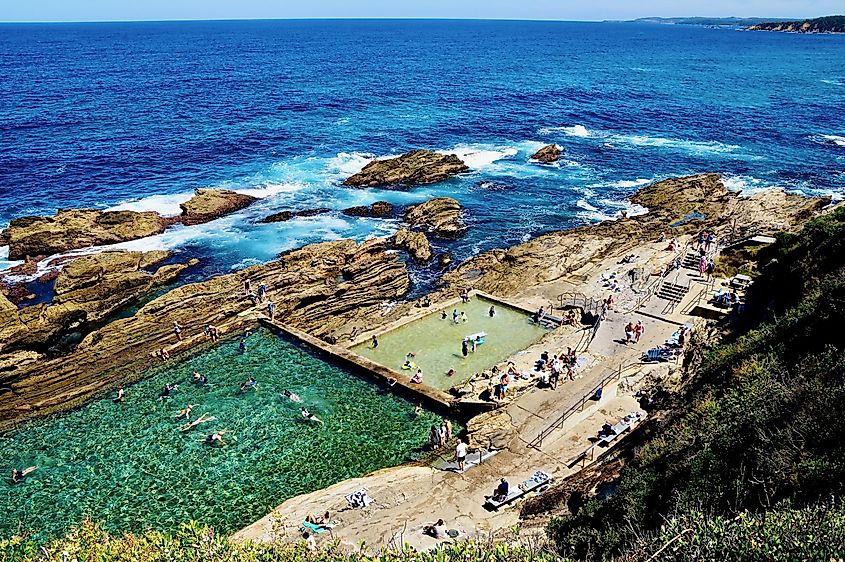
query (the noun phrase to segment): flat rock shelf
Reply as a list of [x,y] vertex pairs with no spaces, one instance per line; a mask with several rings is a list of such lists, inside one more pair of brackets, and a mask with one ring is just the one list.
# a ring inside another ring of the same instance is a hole
[[[239,339],[221,342],[217,347],[182,362],[165,365],[154,375],[126,389],[126,402],[117,405],[110,397],[98,399],[74,411],[32,422],[0,438],[0,455],[6,467],[39,467],[21,484],[0,483],[0,535],[9,536],[28,529],[40,537],[61,532],[88,515],[112,530],[139,531],[148,526],[165,531],[193,519],[212,525],[220,532],[230,532],[265,515],[284,499],[413,459],[427,440],[429,427],[441,420],[428,411],[417,417],[411,403],[380,390],[376,385],[315,357],[300,346],[261,329],[246,338],[246,352],[239,351]],[[178,412],[188,404],[195,404],[191,420],[206,413],[216,419],[183,433]],[[325,426],[305,420],[298,411],[301,405],[280,397],[286,387],[300,396],[305,406],[325,422]],[[210,447],[201,442],[206,434],[225,429],[226,446]],[[252,375],[258,382],[257,390],[240,393],[239,384]],[[180,384],[168,399],[157,399],[165,383]],[[208,376],[209,386],[198,386],[191,382],[194,370]]]

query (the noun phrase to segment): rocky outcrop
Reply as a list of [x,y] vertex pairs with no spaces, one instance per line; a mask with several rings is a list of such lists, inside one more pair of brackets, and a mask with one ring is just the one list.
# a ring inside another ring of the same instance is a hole
[[61,271],[54,286],[55,295],[52,301],[54,305],[62,305],[84,311],[85,315],[82,320],[86,322],[98,322],[149,293],[153,288],[173,282],[182,271],[199,262],[195,259],[185,263],[166,265],[147,272],[151,267],[171,257],[169,252],[157,251],[144,253],[138,252],[116,251],[86,256],[67,264]]
[[328,208],[314,208],[316,209],[311,209],[299,211],[283,211],[272,214],[259,221],[262,223],[266,223],[285,222],[295,217],[309,217],[330,212],[332,210]]
[[367,187],[426,184],[438,182],[469,170],[465,163],[453,154],[446,155],[427,150],[416,150],[404,154],[398,157],[371,161],[359,173],[355,174],[344,181],[342,185],[357,187]]
[[14,219],[3,233],[3,237],[9,242],[9,258],[15,260],[24,259],[28,256],[45,256],[85,247],[117,243],[153,235],[162,232],[172,221],[152,212],[116,211],[103,211],[92,209],[61,209],[54,217],[40,216],[31,216]]
[[[176,288],[144,305],[132,317],[115,320],[87,335],[74,351],[60,358],[39,360],[0,374],[0,432],[19,419],[74,406],[101,391],[139,378],[150,368],[160,363],[151,353],[168,346],[172,354],[193,349],[207,342],[202,329],[209,324],[215,324],[222,334],[232,334],[254,325],[257,312],[261,312],[243,292],[243,280],[250,279],[254,287],[264,282],[269,287],[269,297],[276,305],[276,317],[319,338],[348,327],[352,322],[371,323],[373,318],[381,318],[381,304],[404,296],[411,284],[407,269],[395,254],[387,253],[384,240],[373,240],[360,244],[345,240],[308,246],[285,253],[278,261]],[[18,314],[0,314],[0,336],[35,319],[23,317],[23,311],[38,308],[29,306]],[[177,342],[171,331],[173,320],[183,325],[183,342]],[[65,309],[65,305],[54,305],[40,312]],[[0,300],[0,307],[13,311]]]
[[0,305],[0,353],[15,350],[44,350],[69,331],[103,320],[149,293],[156,287],[173,282],[182,271],[198,262],[194,259],[184,264],[172,264],[159,267],[150,273],[146,270],[170,257],[170,253],[161,251],[149,252],[110,251],[82,257],[68,263],[64,266],[56,279],[52,301],[19,309],[4,298]]
[[343,210],[343,214],[350,216],[382,218],[392,215],[394,211],[394,207],[391,203],[383,201],[377,201],[371,205],[367,205],[351,207]]
[[405,222],[412,226],[426,231],[438,236],[453,237],[463,232],[467,228],[461,220],[462,208],[459,202],[451,198],[443,197],[432,199],[421,204],[412,206],[407,208],[404,215]]
[[562,153],[562,149],[554,144],[549,144],[540,149],[531,156],[531,159],[543,163],[552,163],[557,161],[560,157]]
[[774,230],[793,230],[830,203],[830,198],[808,198],[779,191],[767,191],[747,197],[728,191],[717,174],[707,174],[665,180],[646,186],[632,197],[631,201],[650,209],[646,214],[543,235],[510,248],[493,250],[469,259],[444,276],[444,281],[454,288],[475,288],[502,296],[512,295],[526,288],[557,280],[589,269],[609,256],[623,255],[636,246],[665,236],[671,238],[707,229],[716,233],[717,237],[730,236],[740,238],[748,234]]
[[747,30],[758,31],[770,31],[800,33],[835,33],[840,34],[845,33],[845,16],[827,16],[818,18],[799,21],[781,21],[761,23],[746,28]]
[[255,202],[258,198],[228,190],[200,188],[195,190],[195,194],[191,199],[179,205],[182,210],[181,222],[186,225],[193,225],[205,223],[242,209]]
[[417,263],[426,263],[431,259],[433,254],[428,240],[424,232],[412,231],[406,228],[401,228],[390,240],[393,246],[407,252]]

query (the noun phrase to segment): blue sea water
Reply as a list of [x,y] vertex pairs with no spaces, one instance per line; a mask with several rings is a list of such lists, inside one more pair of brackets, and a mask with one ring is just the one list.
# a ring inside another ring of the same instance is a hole
[[[163,235],[126,244],[133,248],[169,248],[204,259],[200,274],[223,272],[273,258],[280,251],[312,242],[347,237],[361,239],[394,231],[397,221],[353,218],[336,213],[265,225],[255,222],[275,210],[329,207],[336,210],[381,199],[404,205],[438,195],[454,196],[468,209],[471,231],[461,240],[436,244],[461,258],[486,249],[516,243],[545,232],[609,218],[630,206],[625,199],[641,185],[659,178],[702,172],[722,172],[734,189],[757,189],[778,186],[810,193],[845,194],[845,37],[745,32],[701,27],[614,23],[469,21],[302,20],[254,21],[0,25],[0,226],[19,215],[52,213],[62,207],[154,209],[173,215],[195,187],[231,188],[263,197],[256,206],[206,225],[173,228]],[[444,183],[404,190],[348,189],[338,184],[372,158],[420,147],[459,154],[473,172]],[[567,150],[559,166],[540,166],[527,161],[533,150],[553,141]]]

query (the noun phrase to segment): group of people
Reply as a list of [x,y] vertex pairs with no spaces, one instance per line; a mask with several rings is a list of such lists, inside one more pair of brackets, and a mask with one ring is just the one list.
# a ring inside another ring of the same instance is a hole
[[635,324],[631,322],[627,323],[624,328],[625,339],[624,343],[627,344],[633,340],[635,343],[639,343],[641,337],[645,331],[645,327],[639,319]]
[[429,444],[433,450],[437,450],[446,445],[451,440],[453,427],[449,420],[444,420],[439,427],[432,424],[429,435]]
[[550,387],[556,389],[557,384],[562,375],[570,380],[574,380],[574,370],[577,364],[577,353],[569,346],[565,354],[555,354],[550,357],[548,351],[543,351],[540,357],[535,364],[535,369],[540,372],[540,376],[539,381],[541,385]]

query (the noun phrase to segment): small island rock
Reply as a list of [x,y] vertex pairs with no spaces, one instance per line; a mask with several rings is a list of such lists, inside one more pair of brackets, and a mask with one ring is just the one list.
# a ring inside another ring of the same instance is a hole
[[28,256],[46,256],[75,249],[123,242],[161,233],[172,221],[153,212],[115,211],[104,211],[93,209],[60,209],[54,217],[42,216],[29,216],[13,219],[1,237],[9,244],[9,259],[16,260],[24,259]]
[[404,221],[410,225],[422,229],[438,236],[451,237],[458,235],[466,229],[461,219],[462,207],[457,200],[445,197],[431,199],[423,203],[409,207],[405,210]]
[[543,163],[552,163],[558,160],[563,152],[561,148],[554,144],[549,144],[540,149],[531,156],[531,159]]
[[469,170],[465,163],[453,154],[442,154],[427,150],[416,150],[405,153],[398,157],[371,161],[359,173],[355,174],[344,181],[342,185],[357,187],[369,187],[399,185],[413,185],[439,182],[455,175]]
[[350,216],[365,217],[385,217],[390,215],[394,212],[394,207],[391,203],[383,201],[378,201],[370,205],[365,205],[352,207],[342,210],[343,214]]
[[420,263],[426,263],[431,259],[433,254],[428,240],[424,232],[412,231],[407,228],[401,228],[391,239],[393,246],[405,250],[416,261]]
[[258,198],[228,190],[208,189],[203,188],[195,190],[195,194],[191,199],[179,205],[182,210],[181,220],[184,225],[195,225],[209,222],[227,214],[240,210],[255,202]]

